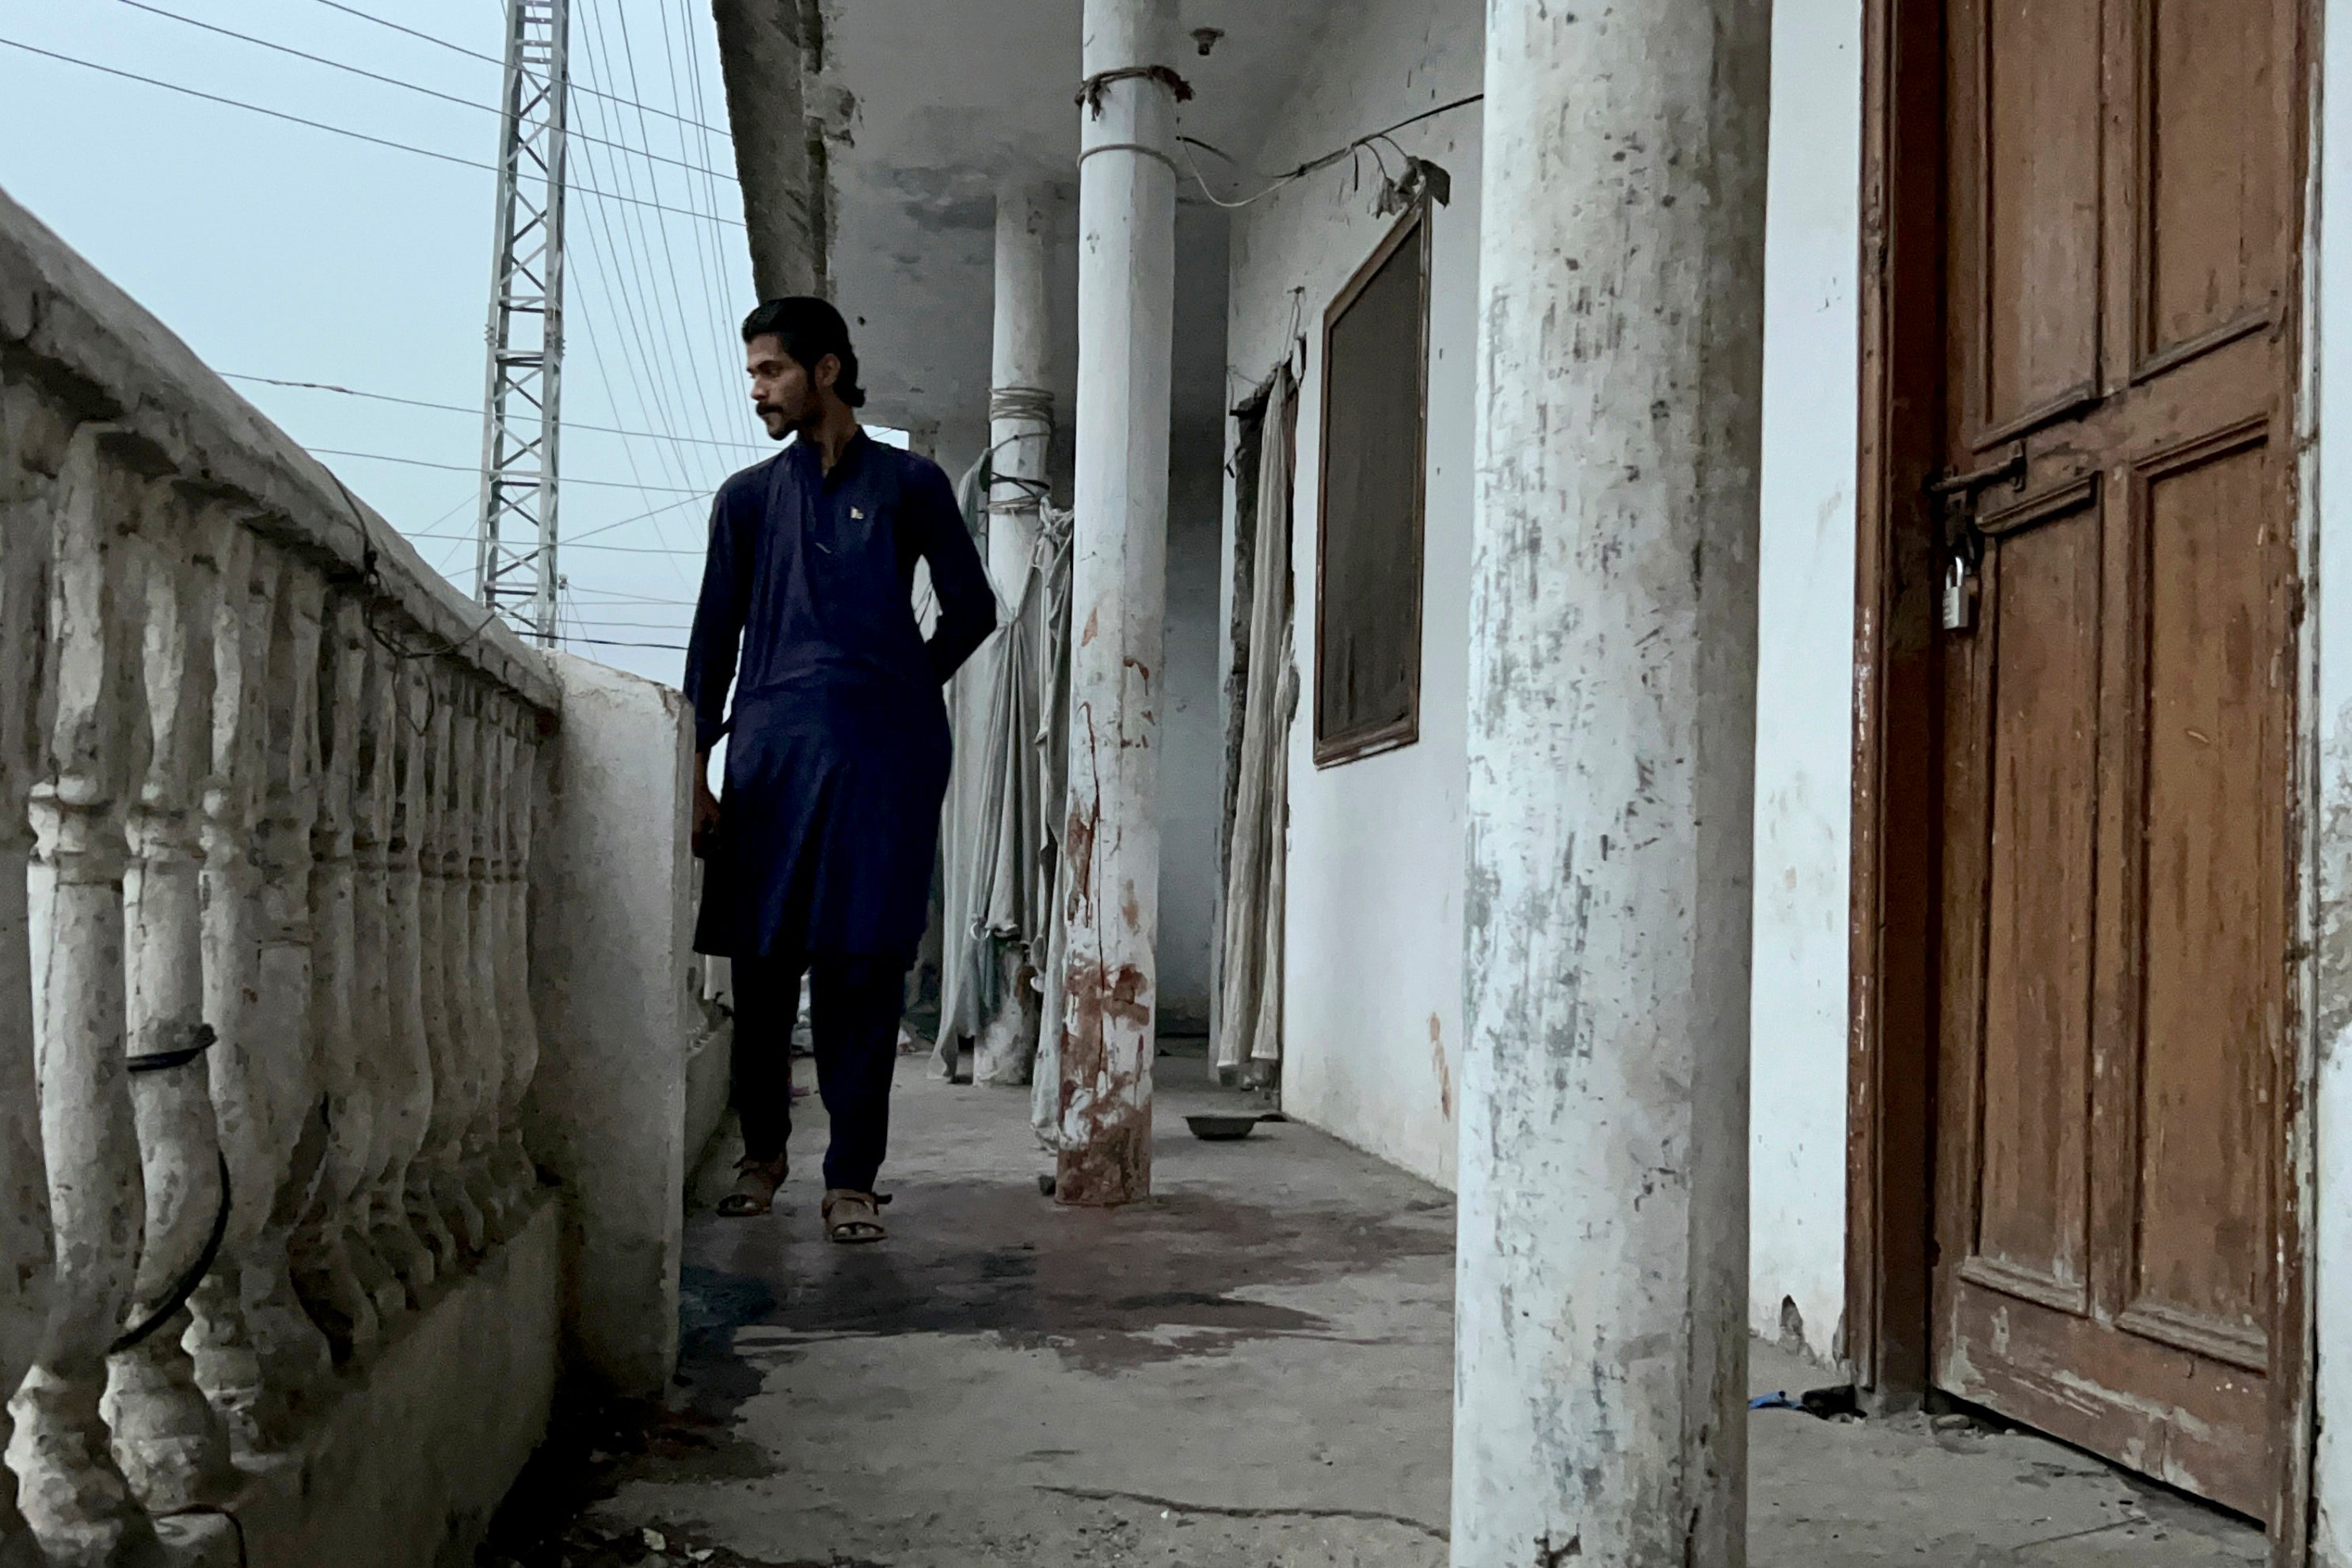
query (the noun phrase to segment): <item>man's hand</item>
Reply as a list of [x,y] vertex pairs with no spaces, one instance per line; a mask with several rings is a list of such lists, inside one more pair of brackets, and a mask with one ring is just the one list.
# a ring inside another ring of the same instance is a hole
[[698,858],[707,858],[714,844],[720,819],[719,804],[709,784],[709,752],[698,752],[695,773],[691,831],[692,852]]

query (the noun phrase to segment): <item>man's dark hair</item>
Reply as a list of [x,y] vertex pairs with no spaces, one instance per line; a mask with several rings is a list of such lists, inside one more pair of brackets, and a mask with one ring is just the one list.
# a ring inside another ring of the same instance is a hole
[[833,391],[849,408],[862,407],[867,398],[858,381],[858,360],[851,344],[847,324],[838,310],[825,300],[797,295],[766,300],[751,311],[742,323],[741,335],[747,344],[760,336],[775,336],[784,353],[813,374],[817,365],[828,353],[839,360],[840,373]]

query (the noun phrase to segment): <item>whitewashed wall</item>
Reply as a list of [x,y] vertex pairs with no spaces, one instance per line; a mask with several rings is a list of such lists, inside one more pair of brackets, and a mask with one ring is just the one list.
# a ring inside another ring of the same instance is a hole
[[[1810,1351],[1829,1354],[1843,1295],[1844,1018],[1855,401],[1859,0],[1781,0],[1776,33],[1774,196],[1769,239],[1757,914],[1754,1323],[1776,1335],[1792,1301]],[[1327,773],[1314,769],[1307,722],[1294,732],[1286,1109],[1430,1178],[1451,1184],[1454,1163],[1452,1086],[1458,1063],[1464,757],[1478,184],[1478,125],[1475,109],[1437,118],[1400,139],[1454,174],[1454,204],[1436,214],[1432,282],[1431,403],[1421,745]],[[1299,434],[1298,596],[1311,605],[1320,405],[1317,352],[1322,311],[1386,229],[1345,166],[1253,205],[1234,221],[1231,351],[1236,384],[1254,384],[1282,357],[1297,310],[1310,345]],[[1371,0],[1325,42],[1317,76],[1276,116],[1256,165],[1283,168],[1408,114],[1479,90],[1483,9],[1473,0]],[[1312,622],[1302,628],[1301,667],[1311,671]]]
[[1832,1355],[1843,1302],[1853,620],[1858,405],[1858,275],[1861,94],[1860,0],[1780,0],[1776,7],[1767,252],[1767,308],[1760,556],[1750,1186],[1752,1326],[1775,1338],[1793,1330],[1811,1355]]
[[[1405,150],[1441,163],[1453,175],[1453,204],[1434,213],[1420,744],[1328,772],[1312,763],[1311,688],[1322,312],[1392,224],[1372,213],[1378,180],[1367,157],[1363,184],[1342,163],[1235,215],[1232,233],[1231,355],[1237,381],[1255,384],[1283,358],[1297,319],[1310,345],[1299,423],[1296,532],[1300,669],[1310,684],[1291,741],[1285,1110],[1421,1174],[1450,1184],[1454,1165],[1454,1094],[1459,1058],[1468,579],[1478,192],[1478,113],[1474,105],[1398,134]],[[1480,0],[1361,0],[1321,39],[1314,70],[1250,157],[1259,168],[1286,168],[1404,117],[1478,90],[1484,60]]]

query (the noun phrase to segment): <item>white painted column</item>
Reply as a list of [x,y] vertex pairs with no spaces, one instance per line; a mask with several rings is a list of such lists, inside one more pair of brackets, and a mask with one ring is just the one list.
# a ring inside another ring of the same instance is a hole
[[[1010,183],[998,192],[996,214],[993,361],[990,411],[992,483],[988,497],[987,560],[1009,623],[1024,595],[1048,482],[1048,458],[1054,425],[1048,267],[1054,231],[1054,193],[1045,184]],[[1025,944],[996,943],[994,960],[1000,970],[1000,1005],[982,1021],[974,1048],[973,1080],[984,1084],[1024,1087],[1031,1081],[1040,1016],[1040,999],[1034,980],[1044,953],[1033,953]]]
[[1158,714],[1162,682],[1174,264],[1176,0],[1086,0],[1083,66],[1088,89],[1081,114],[1079,317],[1069,780],[1062,888],[1070,928],[1063,985],[1062,1120],[1056,1196],[1066,1205],[1118,1205],[1149,1196],[1159,881]]
[[1001,597],[1010,605],[1018,605],[1038,526],[1038,509],[1045,489],[1053,417],[1048,270],[1053,231],[1052,195],[1048,186],[1010,184],[998,193],[996,211],[993,340],[990,437],[996,483],[991,489],[988,563]]
[[1591,1562],[1622,1568],[1733,1568],[1744,1559],[1746,1179],[1757,510],[1769,0],[1662,0],[1616,10],[1491,0],[1487,37],[1477,508],[1474,534],[1465,983],[1452,1563],[1460,1568]]

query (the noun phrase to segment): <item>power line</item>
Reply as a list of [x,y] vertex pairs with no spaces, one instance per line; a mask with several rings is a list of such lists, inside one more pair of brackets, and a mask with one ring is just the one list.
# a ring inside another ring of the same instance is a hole
[[[674,435],[680,426],[668,395],[677,375],[674,362],[667,367],[657,356],[653,344],[667,340],[658,329],[648,334],[638,303],[640,297],[652,294],[646,268],[636,244],[640,229],[630,225],[631,213],[620,213],[622,228],[632,243],[625,248],[614,237],[612,217],[600,209],[590,233],[591,247],[597,257],[607,313],[618,330],[625,317],[627,335],[619,342],[625,370],[637,392],[642,411],[650,413],[656,426]],[[585,30],[594,18],[583,9],[583,45],[579,57],[583,71],[594,69],[593,35]],[[684,478],[676,462],[683,454],[664,447],[659,452],[665,463]],[[611,116],[600,104],[593,108],[599,125],[612,130]],[[635,285],[621,273],[620,264],[625,258]],[[593,171],[594,160],[583,150],[583,165]],[[667,380],[656,379],[656,374],[667,371]]]
[[[686,319],[684,294],[668,226],[665,222],[660,227],[663,252],[675,294],[674,302],[680,326],[689,342],[695,336]],[[627,4],[623,0],[615,8],[630,91],[640,98],[644,95],[635,60]],[[699,279],[713,321],[722,317],[717,294],[711,292],[705,237],[699,229],[694,231],[698,256],[702,258],[703,269]],[[698,376],[695,381],[706,417],[717,423],[710,407],[708,378]],[[637,118],[641,144],[649,150],[654,136],[642,109]],[[666,52],[669,49],[667,5],[663,7],[663,37]],[[674,102],[677,100],[674,54],[669,69]],[[584,0],[592,17],[597,16],[597,0]],[[649,169],[657,194],[660,186],[658,171]],[[678,132],[681,153],[686,151],[682,127]],[[635,191],[633,168],[630,190]],[[693,200],[689,182],[688,201]],[[597,30],[603,35],[601,21]]]
[[[222,36],[455,105],[501,116],[507,111],[499,107],[344,62],[147,4],[145,0],[118,0],[127,6]],[[735,177],[701,165],[646,153],[697,174],[731,179]],[[572,133],[592,141],[580,132]]]
[[[706,248],[707,232],[698,226],[692,231],[698,250],[706,250],[706,264],[713,276],[714,326],[720,339],[720,363],[726,363],[734,357],[733,313],[719,308],[730,294],[721,247],[714,244]],[[692,11],[680,0],[677,30],[683,45],[688,86],[698,109],[708,102],[701,68],[701,54],[690,18]],[[706,177],[704,195],[712,211],[720,209],[719,187]],[[701,155],[706,167],[715,161],[715,153],[708,131],[701,135]],[[673,101],[683,107],[686,100],[678,93],[675,56],[671,56]],[[668,0],[661,0],[665,22],[664,36],[666,55],[669,55]],[[684,123],[677,127],[681,156],[688,152]]]
[[[617,399],[614,396],[611,375],[593,331],[583,331],[583,342],[587,348],[591,363],[595,366],[609,406],[618,407]],[[643,475],[637,465],[636,448],[632,445],[625,445],[623,450],[634,476],[643,489]],[[640,516],[650,517],[682,506],[684,502],[674,502],[653,508]],[[674,559],[667,563],[683,587],[688,585],[683,570]],[[655,527],[656,536],[666,547],[668,540],[666,532],[657,522]],[[591,534],[610,531],[620,524],[613,524],[588,531]],[[583,326],[591,324],[591,320],[585,311],[583,292]],[[658,447],[656,451],[667,454],[674,448]],[[644,412],[644,398],[640,395],[640,412]],[[638,520],[627,518],[623,523]],[[583,270],[582,277],[584,282],[586,274]]]
[[[296,389],[320,391],[367,400],[459,414],[479,418],[479,408],[364,391],[338,384],[220,372],[225,379]],[[667,436],[656,432],[580,423],[566,417],[564,425],[565,431],[586,431],[642,439],[676,441],[691,445],[718,447],[746,451],[763,451],[767,449],[757,443],[682,436]]]
[[[698,550],[597,544],[583,544],[574,541],[565,541],[562,547],[566,551],[583,549],[625,554],[703,557],[708,552]],[[406,535],[411,541],[461,541],[471,544],[478,537],[471,531],[459,535],[423,532]]]
[[[336,0],[318,0],[330,8],[414,37],[463,56],[503,68],[503,61],[498,58],[451,42]],[[698,120],[689,120],[686,121],[711,133],[727,136],[728,132]],[[612,94],[583,87],[575,89],[599,97],[613,98]],[[684,118],[650,106],[635,105],[671,118]]]
[[[606,317],[612,321],[623,361],[623,368],[636,393],[639,415],[649,416],[657,428],[674,437],[678,423],[670,407],[665,385],[646,374],[646,364],[654,362],[635,295],[617,273],[610,217],[600,208],[585,229],[589,252],[597,260],[598,291]],[[676,479],[690,478],[684,466],[682,449],[664,444],[656,447],[657,461]],[[593,333],[588,340],[610,404],[619,407],[612,390],[610,370]],[[633,474],[636,472],[635,448],[628,448]]]
[[[649,414],[656,428],[674,435],[681,426],[669,396],[677,374],[673,362],[666,365],[654,346],[666,338],[658,327],[649,332],[639,305],[640,297],[652,294],[646,268],[634,246],[625,247],[614,237],[612,216],[599,208],[587,232],[590,250],[597,261],[601,295],[606,315],[614,323],[625,370],[636,391],[642,414]],[[680,450],[667,446],[656,448],[660,459],[677,478],[687,479]],[[594,166],[583,149],[583,164]],[[624,212],[621,220],[625,229],[628,215]]]
[[[315,455],[361,458],[464,473],[480,473],[478,466],[456,465],[387,454],[313,447],[307,449]],[[647,488],[629,481],[590,479],[566,476],[562,481],[566,485],[584,485],[627,489]],[[676,491],[698,499],[709,492],[688,487],[659,486],[652,489]]]
[[578,605],[572,605],[572,615],[575,625],[606,629],[683,632],[690,629],[674,621],[643,621],[621,619],[610,619],[584,615]]
[[[34,55],[205,100],[339,135],[374,145],[464,167],[496,173],[495,165],[403,142],[141,74],[33,46],[13,38],[0,37],[0,44]],[[677,208],[575,184],[572,189],[582,195],[626,205],[647,205],[685,216],[738,227],[744,226],[739,220],[691,209]]]
[[[706,379],[693,376],[679,366],[677,339],[690,337],[683,309],[683,285],[678,276],[667,224],[658,225],[662,259],[667,265],[670,287],[666,292],[655,285],[656,263],[653,245],[644,233],[648,225],[624,212],[622,221],[631,230],[632,263],[640,294],[648,300],[648,314],[655,321],[652,342],[664,357],[664,367],[677,391],[677,408],[681,414],[687,408],[688,383],[708,423],[717,424]],[[601,76],[607,81],[618,80],[612,68],[607,30],[595,0],[587,0],[583,8],[589,50],[583,50],[583,61],[601,61]],[[619,173],[632,195],[638,191],[636,166],[625,162]],[[664,425],[676,429],[680,421],[666,413]],[[668,328],[673,318],[679,331],[674,336]],[[626,18],[624,11],[621,23],[625,38]]]
[[679,652],[690,651],[685,645],[677,644],[602,638],[566,634],[562,637],[564,641],[587,646],[635,648]]
[[[703,498],[698,495],[662,506],[612,522],[598,525],[574,536],[574,540],[592,538],[639,521],[646,521],[661,514],[699,503]],[[668,542],[656,523],[656,531],[666,547]],[[677,553],[701,554],[705,552],[687,551]]]
[[653,607],[696,608],[696,601],[633,594],[622,589],[574,584],[568,590],[576,595],[588,595],[601,602],[595,607],[612,608]]

